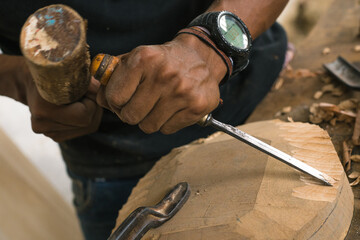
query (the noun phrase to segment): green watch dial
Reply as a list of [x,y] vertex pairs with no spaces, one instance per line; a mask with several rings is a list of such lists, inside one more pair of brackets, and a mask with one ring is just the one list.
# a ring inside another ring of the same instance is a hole
[[219,21],[221,34],[222,34],[228,43],[239,49],[246,49],[248,46],[248,39],[246,35],[242,30],[239,23],[232,16],[228,15],[224,15],[220,17]]

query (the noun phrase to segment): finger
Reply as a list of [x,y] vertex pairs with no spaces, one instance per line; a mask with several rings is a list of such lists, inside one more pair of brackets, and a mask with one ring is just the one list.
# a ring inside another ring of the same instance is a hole
[[35,133],[45,134],[45,133],[72,130],[78,129],[78,127],[71,126],[58,123],[50,120],[38,119],[32,116],[31,119],[32,128]]
[[111,110],[107,102],[105,95],[105,86],[101,85],[98,92],[96,97],[96,101],[98,105],[109,110]]
[[93,119],[92,120],[92,124],[86,127],[82,128],[67,129],[60,131],[50,131],[43,134],[46,136],[52,138],[55,142],[60,142],[78,137],[96,132],[100,124],[102,116],[102,112],[103,112],[101,107],[98,107]]
[[185,109],[187,104],[185,100],[181,98],[174,99],[172,98],[167,97],[165,98],[161,98],[156,104],[149,114],[141,121],[139,125],[140,129],[146,133],[152,133],[160,130],[160,129],[174,114]]
[[85,96],[93,100],[94,101],[96,101],[96,97],[97,93],[98,92],[101,85],[99,81],[98,81],[93,77],[91,77],[90,83],[88,89],[88,90]]
[[121,107],[129,101],[135,92],[139,84],[142,79],[143,70],[140,66],[139,61],[135,59],[131,55],[127,54],[120,57],[119,65],[116,68],[114,72],[109,80],[104,93],[106,101],[111,110],[119,115]]
[[64,106],[59,112],[53,112],[53,114],[55,114],[59,117],[55,118],[54,118],[56,122],[66,125],[78,127],[84,127],[88,126],[94,116],[96,112],[98,107],[97,103],[90,99],[86,97],[79,102]]
[[29,108],[32,116],[33,117],[38,120],[47,120],[59,123],[65,125],[81,127],[88,125],[95,111],[98,106],[94,101],[86,97],[79,101],[71,104],[63,105],[58,105],[52,104],[44,100],[39,96],[33,99],[29,104]]
[[132,125],[138,124],[140,122],[145,118],[154,107],[159,100],[161,92],[159,88],[154,87],[151,83],[144,81],[138,87],[136,91],[129,101],[120,109],[119,117],[122,121]]
[[160,131],[165,134],[170,134],[174,133],[183,128],[194,124],[200,120],[204,116],[215,109],[219,103],[218,97],[219,95],[218,91],[215,91],[213,95],[207,95],[201,94],[195,99],[187,103],[186,107],[182,110],[178,111],[170,117],[168,119],[160,128]]
[[161,126],[160,131],[164,134],[172,134],[188,126],[195,124],[199,121],[201,117],[198,116],[203,116],[206,114],[202,115],[194,114],[186,110],[183,110],[176,113],[165,123]]

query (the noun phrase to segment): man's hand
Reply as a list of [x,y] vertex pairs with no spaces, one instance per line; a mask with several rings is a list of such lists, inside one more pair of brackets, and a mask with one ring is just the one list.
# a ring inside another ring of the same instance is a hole
[[195,36],[182,34],[177,37],[172,41],[162,45],[146,46],[141,46],[126,54],[119,56],[120,60],[106,87],[101,87],[97,97],[98,103],[112,111],[124,122],[133,125],[138,125],[145,133],[152,133],[160,130],[163,134],[171,134],[187,126],[194,124],[202,117],[216,108],[219,102],[219,83],[225,75],[226,67],[221,58],[209,47]]
[[21,77],[25,85],[24,90],[25,88],[26,103],[29,107],[31,114],[31,118],[32,128],[35,133],[41,133],[53,139],[54,141],[59,142],[95,132],[97,130],[101,120],[102,112],[102,108],[97,105],[95,98],[100,85],[98,81],[92,78],[87,94],[80,101],[70,104],[59,106],[50,103],[44,100],[39,94],[30,74],[27,69],[24,63],[23,65]]

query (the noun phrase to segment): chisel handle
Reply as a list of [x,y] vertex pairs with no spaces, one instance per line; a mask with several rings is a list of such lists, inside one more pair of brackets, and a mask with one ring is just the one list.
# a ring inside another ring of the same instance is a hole
[[96,55],[93,59],[90,66],[90,72],[92,76],[94,76],[95,79],[99,80],[102,85],[107,85],[108,81],[119,62],[119,58],[117,57],[106,54],[100,54]]
[[[107,85],[108,81],[119,62],[119,58],[117,57],[106,54],[97,54],[92,61],[90,68],[90,72],[92,76],[94,76],[95,79],[99,80],[102,85]],[[207,126],[209,121],[211,117],[211,114],[206,114],[202,119],[201,118],[197,124],[201,126]]]

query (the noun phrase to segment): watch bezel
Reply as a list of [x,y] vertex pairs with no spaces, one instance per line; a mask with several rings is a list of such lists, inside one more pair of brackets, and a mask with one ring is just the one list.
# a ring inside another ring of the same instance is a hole
[[[249,40],[250,33],[249,32],[245,25],[236,15],[226,11],[223,11],[219,13],[216,20],[217,22],[216,27],[217,25],[217,29],[216,31],[219,35],[223,42],[224,41],[226,45],[227,48],[228,46],[231,50],[236,52],[240,54],[245,51],[248,51],[248,49],[251,43],[251,40]],[[237,47],[232,43],[227,40],[222,32],[221,26],[220,23],[221,18],[225,16],[229,16],[233,19],[234,19],[238,26],[239,26],[241,30],[243,35],[245,35],[247,39],[247,43],[245,48],[239,48]]]
[[[246,68],[249,62],[249,56],[252,46],[252,40],[251,35],[247,27],[243,21],[239,17],[232,13],[227,11],[223,11],[219,12],[207,12],[200,15],[193,20],[187,27],[192,27],[199,26],[204,28],[208,30],[210,34],[210,38],[213,40],[217,47],[233,60],[233,74],[241,71]],[[247,48],[243,49],[238,48],[229,43],[225,38],[221,32],[220,25],[220,18],[225,15],[228,15],[234,18],[239,24],[243,33],[247,35],[248,40],[248,44]]]

